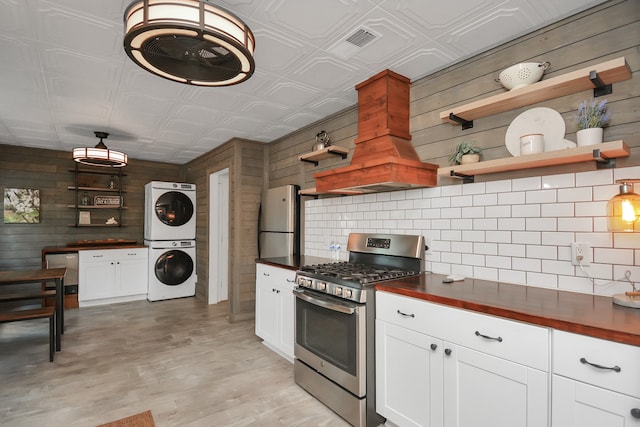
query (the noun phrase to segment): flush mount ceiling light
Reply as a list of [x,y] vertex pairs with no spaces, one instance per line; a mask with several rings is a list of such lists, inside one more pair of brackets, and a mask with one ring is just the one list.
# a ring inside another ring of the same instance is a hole
[[128,56],[141,67],[159,76],[182,83],[199,86],[226,86],[239,83],[247,79],[253,74],[255,67],[253,56],[255,41],[253,34],[246,24],[231,12],[203,1],[193,0],[141,0],[132,2],[124,13],[125,34],[124,39],[124,48]]
[[608,201],[607,206],[607,212],[608,230],[612,232],[635,232],[640,231],[640,196],[633,192],[633,184],[639,182],[640,179],[621,179],[616,181],[620,186],[620,193]]
[[126,154],[118,151],[108,149],[102,140],[107,138],[109,134],[105,132],[100,132],[96,131],[94,133],[96,137],[100,139],[99,143],[93,148],[73,148],[73,160],[79,163],[93,166],[110,167],[123,167],[127,165],[128,157]]

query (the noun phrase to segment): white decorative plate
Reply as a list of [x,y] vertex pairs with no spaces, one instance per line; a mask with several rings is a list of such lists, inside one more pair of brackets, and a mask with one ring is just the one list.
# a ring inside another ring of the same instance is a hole
[[563,119],[559,112],[550,108],[544,107],[537,107],[525,111],[519,115],[512,121],[507,130],[505,137],[505,144],[507,149],[512,156],[520,156],[520,136],[535,133],[540,133],[544,135],[545,139],[545,151],[551,151],[573,147],[577,146],[574,142],[564,139],[566,127]]

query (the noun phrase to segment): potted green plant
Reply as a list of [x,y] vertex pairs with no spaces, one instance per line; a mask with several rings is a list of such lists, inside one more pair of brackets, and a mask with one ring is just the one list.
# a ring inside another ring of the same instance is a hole
[[578,146],[584,146],[598,144],[603,141],[603,128],[609,123],[610,115],[607,109],[607,100],[605,99],[598,102],[594,99],[582,101],[578,106],[577,127],[577,132],[576,134]]
[[479,147],[475,146],[468,142],[460,142],[456,147],[453,152],[449,157],[449,162],[454,163],[458,165],[463,164],[477,162],[480,160],[480,152],[483,150]]

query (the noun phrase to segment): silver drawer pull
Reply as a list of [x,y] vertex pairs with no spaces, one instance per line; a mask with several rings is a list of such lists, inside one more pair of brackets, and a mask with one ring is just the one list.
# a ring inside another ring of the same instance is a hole
[[598,369],[607,370],[612,370],[616,372],[621,372],[621,368],[620,367],[616,365],[612,367],[608,367],[593,363],[592,363],[588,361],[584,357],[579,359],[582,364],[587,364]]
[[399,314],[402,316],[407,317],[415,318],[415,314],[411,313],[413,314],[408,314],[403,312],[398,309],[397,312]]
[[475,335],[483,338],[489,340],[494,340],[500,342],[504,341],[503,340],[502,337],[498,336],[499,337],[493,337],[481,334],[479,331],[475,331]]
[[295,280],[292,280],[287,278],[286,281],[290,283],[295,283]]

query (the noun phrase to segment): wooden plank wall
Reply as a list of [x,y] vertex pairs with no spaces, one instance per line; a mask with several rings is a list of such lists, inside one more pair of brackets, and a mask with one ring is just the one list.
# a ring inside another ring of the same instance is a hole
[[228,168],[229,173],[229,320],[232,322],[254,317],[255,306],[255,260],[257,256],[257,233],[260,198],[264,183],[265,145],[261,143],[239,139],[234,139],[187,164],[186,169],[187,181],[197,184],[197,256],[196,267],[198,275],[196,294],[198,298],[208,302],[208,288],[209,276],[208,271],[209,249],[209,175]]
[[[181,181],[181,166],[165,163],[142,161],[131,159],[128,166],[124,168],[124,187],[127,191],[124,196],[125,204],[128,209],[123,211],[123,222],[127,227],[84,227],[78,228],[68,226],[74,223],[75,211],[67,206],[74,203],[75,192],[67,189],[74,184],[74,173],[68,171],[76,168],[69,152],[4,145],[0,145],[0,188],[4,197],[4,188],[32,188],[40,190],[41,207],[40,224],[8,224],[0,223],[0,268],[13,269],[41,268],[41,248],[47,246],[64,246],[71,241],[115,238],[135,239],[142,245],[144,234],[144,185],[151,180],[174,181]],[[105,186],[109,176],[104,176]]]
[[[448,156],[459,142],[470,141],[484,149],[483,156],[485,160],[510,157],[505,145],[504,136],[511,121],[528,108],[543,106],[553,108],[561,113],[566,123],[566,138],[575,141],[575,116],[578,104],[593,95],[590,90],[476,120],[473,129],[462,131],[460,127],[443,123],[439,118],[439,113],[450,108],[505,91],[495,80],[502,70],[515,63],[533,61],[550,61],[551,65],[543,79],[623,56],[627,59],[633,74],[632,79],[614,84],[612,94],[606,96],[612,116],[611,125],[605,129],[605,141],[624,139],[632,148],[632,157],[618,160],[618,166],[640,165],[640,86],[638,82],[640,66],[640,3],[635,0],[612,0],[512,41],[413,82],[411,90],[411,111],[410,126],[413,144],[421,160],[443,166],[448,164]],[[304,188],[315,188],[313,176],[316,172],[348,165],[354,150],[354,140],[357,136],[357,112],[355,106],[324,120],[304,128],[269,144],[269,187],[293,182]],[[334,144],[350,149],[347,161],[337,158],[322,161],[317,167],[298,161],[298,156],[311,150],[315,134],[326,129]],[[550,167],[475,177],[480,181],[567,172],[567,167]],[[569,166],[570,171],[594,170],[595,163],[582,163]],[[439,185],[460,184],[459,180],[446,178]],[[372,76],[363,76],[363,81]]]

